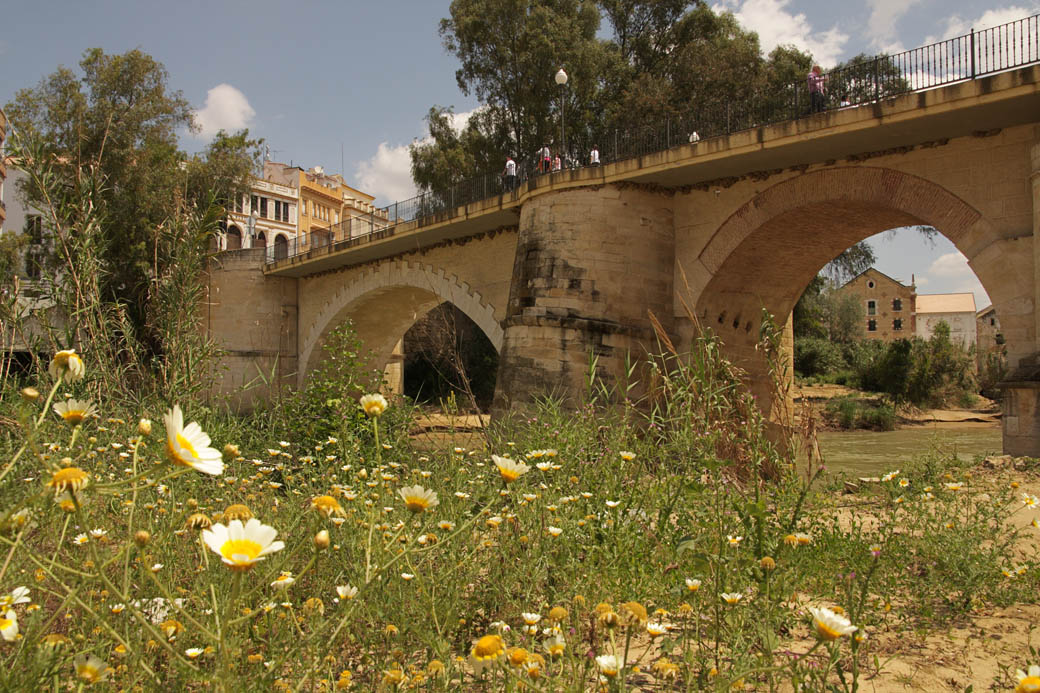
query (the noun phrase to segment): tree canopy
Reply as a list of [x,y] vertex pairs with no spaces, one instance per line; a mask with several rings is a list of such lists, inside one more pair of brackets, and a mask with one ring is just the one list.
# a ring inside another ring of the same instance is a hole
[[[195,129],[191,106],[181,93],[169,87],[169,75],[162,64],[138,49],[115,56],[95,47],[84,52],[77,72],[62,66],[33,87],[19,90],[13,100],[4,107],[13,129],[12,149],[22,151],[21,167],[34,170],[19,192],[30,206],[43,210],[54,204],[54,190],[79,190],[96,206],[91,225],[99,298],[119,305],[128,317],[128,329],[154,352],[162,349],[148,319],[149,301],[154,297],[155,283],[174,263],[175,254],[162,242],[163,230],[185,214],[199,209],[200,218],[218,220],[221,215],[205,208],[247,188],[249,177],[257,167],[260,142],[250,138],[247,131],[218,134],[201,155],[190,157],[178,148],[178,135]],[[44,215],[44,232],[58,234],[61,221]],[[92,190],[81,190],[86,180],[91,180]],[[197,252],[205,252],[205,243],[199,243]]]
[[[611,141],[610,133],[630,130],[666,118],[683,118],[692,124],[714,118],[731,106],[761,105],[766,94],[784,103],[796,101],[783,91],[788,84],[802,82],[812,63],[811,56],[791,46],[780,46],[764,57],[756,34],[742,28],[731,13],[718,13],[701,0],[454,0],[439,28],[446,50],[460,60],[456,78],[462,93],[476,96],[482,105],[462,128],[454,128],[453,109],[434,106],[427,116],[431,137],[411,147],[413,178],[422,192],[444,190],[461,179],[501,169],[508,154],[529,165],[543,144],[576,160],[584,160],[593,144]],[[567,85],[561,88],[552,78],[561,67],[569,74]]]

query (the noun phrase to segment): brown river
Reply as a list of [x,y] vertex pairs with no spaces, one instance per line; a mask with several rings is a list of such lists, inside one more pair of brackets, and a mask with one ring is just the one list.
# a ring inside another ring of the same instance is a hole
[[907,460],[937,447],[945,452],[952,452],[962,459],[971,460],[977,455],[1001,454],[1001,429],[999,423],[961,423],[917,426],[886,432],[856,431],[845,432],[827,431],[819,433],[819,444],[828,470],[833,473],[845,472],[850,476],[877,476],[891,469],[896,469]]

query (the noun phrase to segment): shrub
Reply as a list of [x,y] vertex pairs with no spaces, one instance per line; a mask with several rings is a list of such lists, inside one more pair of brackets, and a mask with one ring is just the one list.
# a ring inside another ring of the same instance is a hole
[[857,418],[858,407],[857,402],[853,397],[847,396],[831,399],[827,404],[825,410],[826,415],[836,423],[840,428],[847,429],[854,429]]
[[876,406],[860,406],[858,414],[858,419],[859,427],[882,431],[890,431],[894,429],[895,425],[895,410],[891,405],[883,403]]
[[840,347],[832,341],[822,338],[811,337],[795,341],[794,352],[794,365],[796,373],[804,376],[819,375],[833,372],[843,368],[845,364]]

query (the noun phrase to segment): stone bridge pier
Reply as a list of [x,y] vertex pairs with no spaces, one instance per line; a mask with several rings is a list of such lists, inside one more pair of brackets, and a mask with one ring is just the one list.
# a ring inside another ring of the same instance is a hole
[[634,187],[600,186],[543,195],[529,200],[522,208],[496,389],[495,410],[503,411],[543,394],[556,393],[572,403],[587,387],[592,362],[597,379],[610,386],[624,387],[627,356],[637,360],[656,347],[656,338],[649,315],[651,311],[667,329],[671,323],[675,237],[670,196]]

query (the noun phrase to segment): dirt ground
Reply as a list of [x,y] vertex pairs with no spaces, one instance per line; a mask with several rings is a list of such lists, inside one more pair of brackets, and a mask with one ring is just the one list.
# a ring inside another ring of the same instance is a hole
[[[897,428],[916,426],[926,424],[938,424],[944,428],[959,428],[964,424],[996,424],[1000,422],[1001,410],[999,403],[979,396],[975,406],[968,408],[920,409],[900,409],[897,416]],[[795,385],[791,391],[796,407],[812,404],[819,413],[829,400],[836,397],[853,396],[866,401],[881,399],[878,397],[840,385],[828,384]]]

